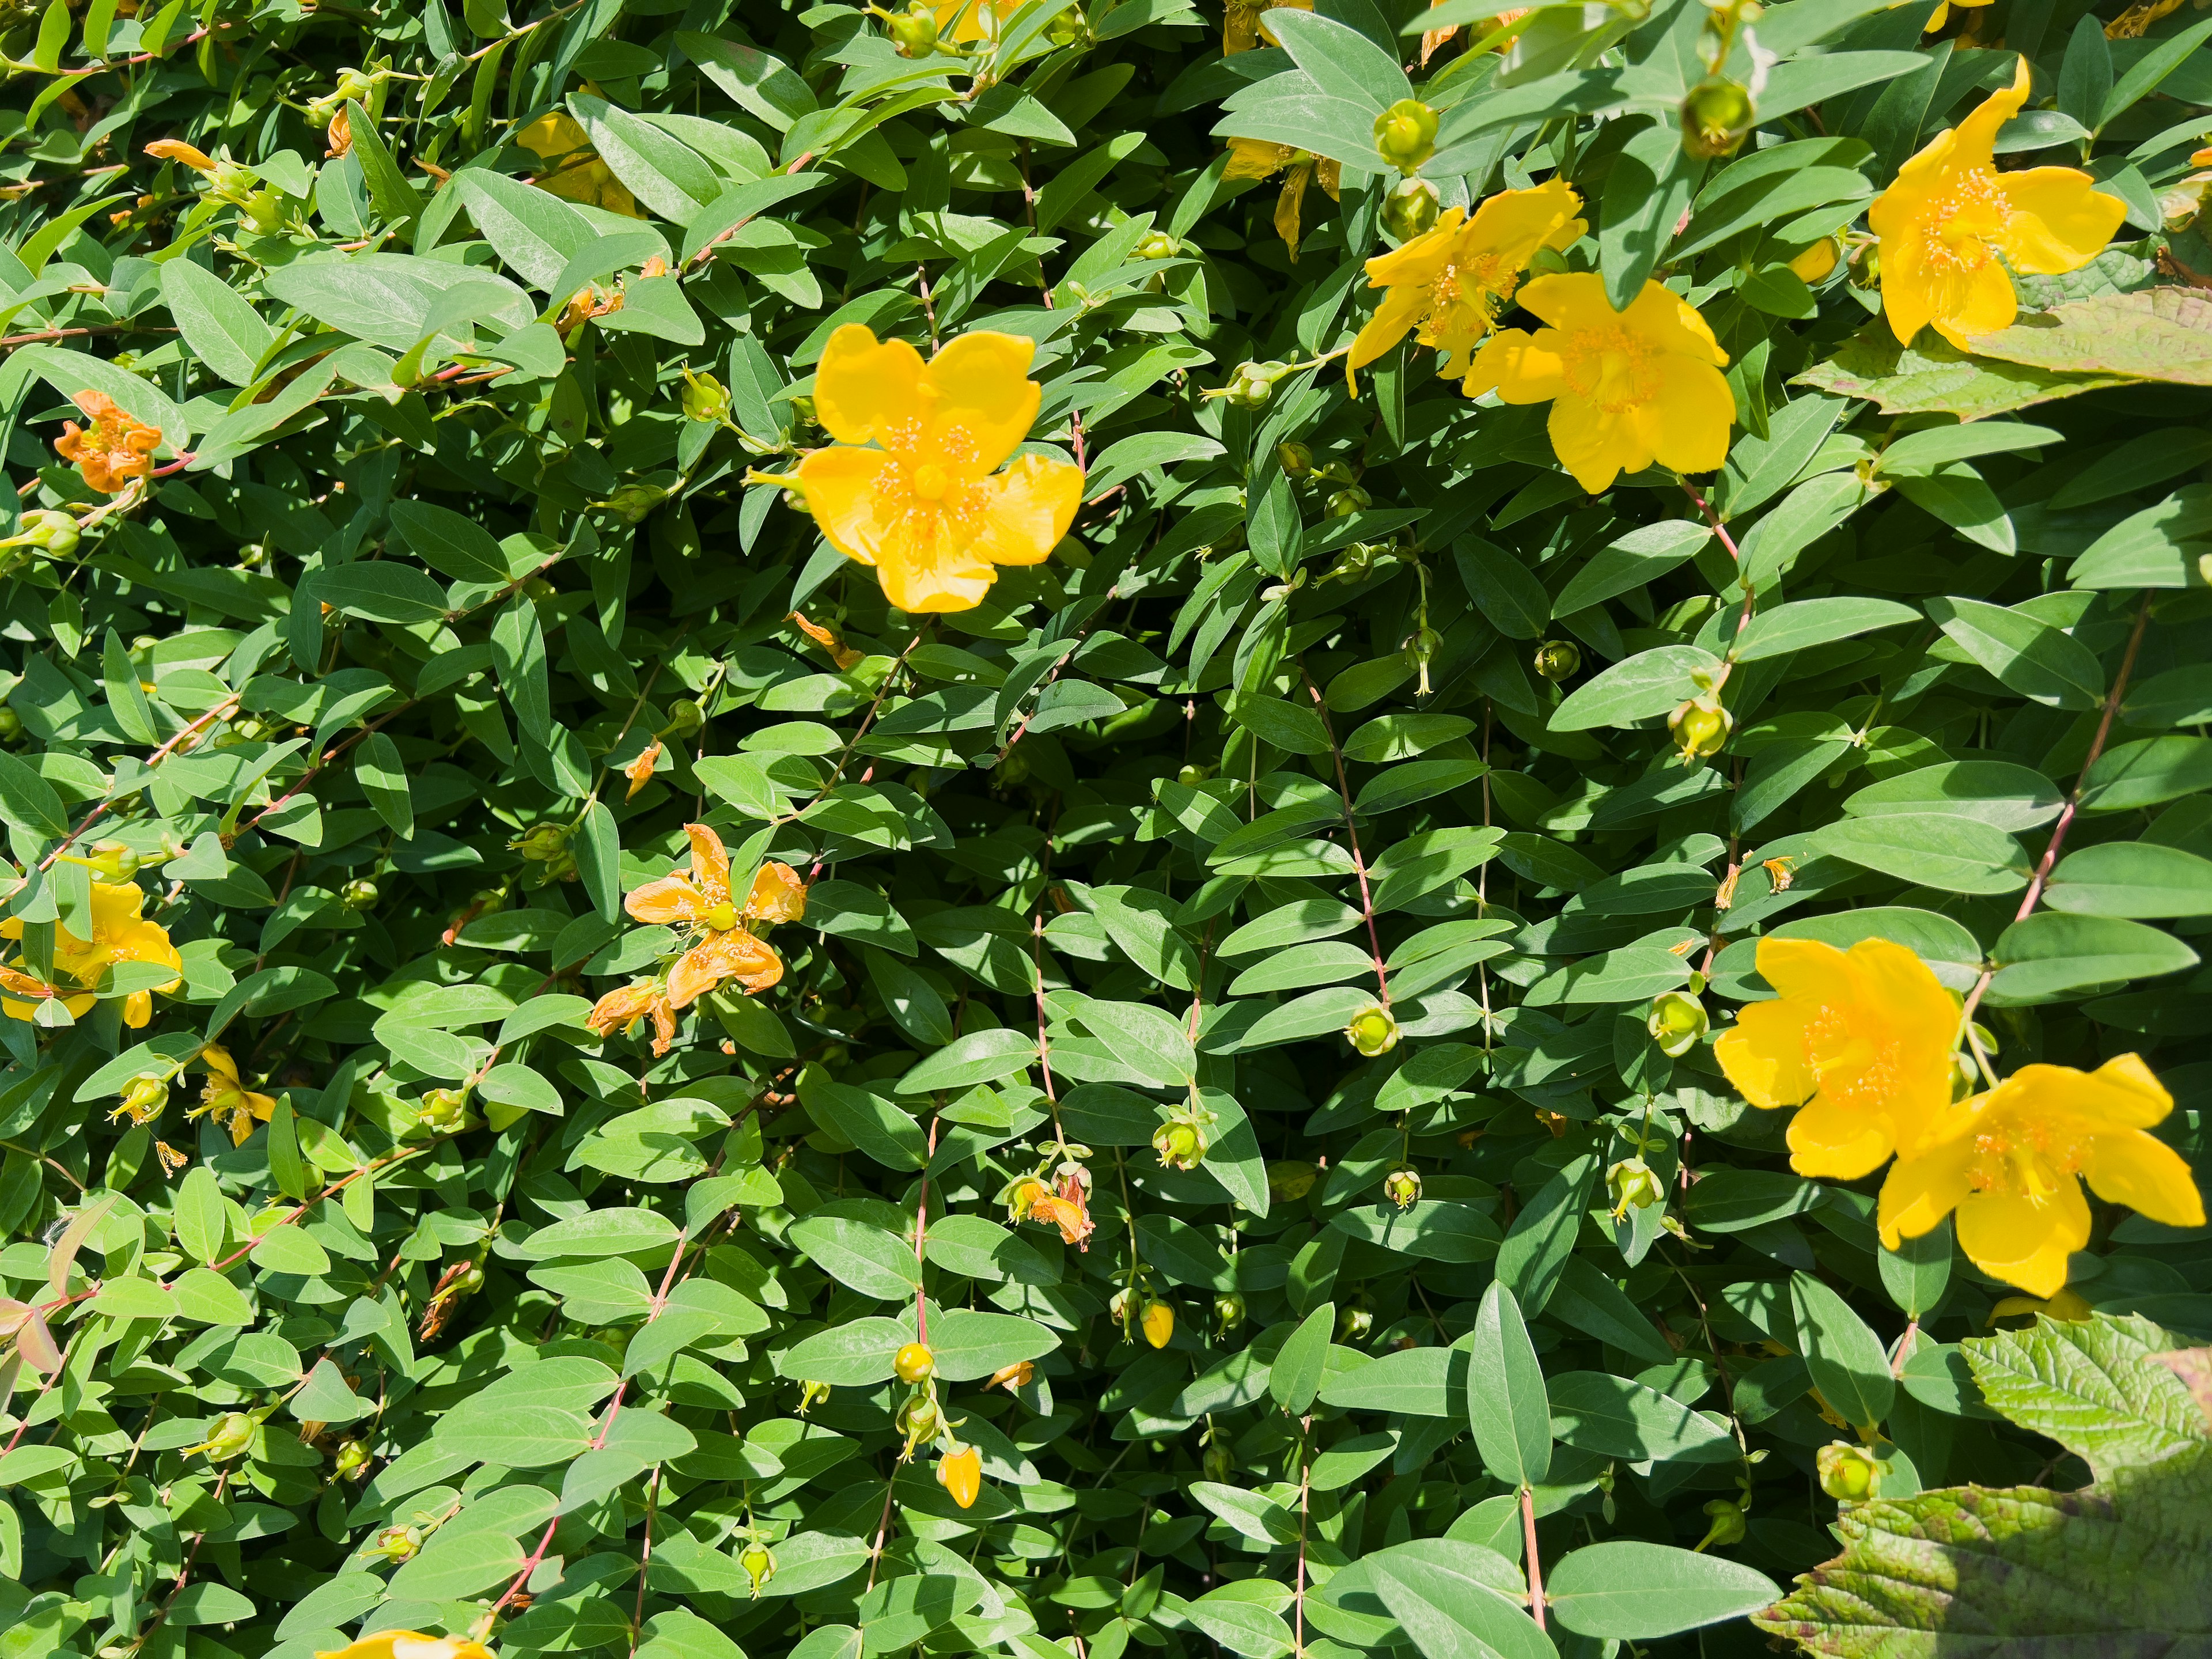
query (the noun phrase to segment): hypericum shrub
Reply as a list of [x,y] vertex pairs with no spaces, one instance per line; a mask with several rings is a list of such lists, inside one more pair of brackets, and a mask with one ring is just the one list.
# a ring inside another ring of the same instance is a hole
[[2026,1639],[2055,1659],[2182,1641],[2203,1628],[2212,1003],[2197,945],[2212,914],[2212,20],[2172,0],[1717,0],[832,3],[49,0],[5,24],[0,267],[0,1659],[1463,1659],[1763,1651],[1770,1632],[1837,1655]]

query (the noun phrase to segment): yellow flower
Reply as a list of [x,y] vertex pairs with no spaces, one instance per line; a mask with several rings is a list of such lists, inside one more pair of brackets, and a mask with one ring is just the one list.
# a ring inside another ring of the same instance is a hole
[[975,1446],[956,1443],[954,1448],[941,1456],[938,1466],[937,1478],[961,1508],[966,1509],[973,1506],[980,1492],[981,1474],[980,1455]]
[[994,580],[994,566],[1039,564],[1066,532],[1081,501],[1083,471],[1068,461],[1028,455],[996,471],[1028,434],[1040,405],[1041,390],[1026,374],[1036,345],[1024,336],[974,331],[950,343],[929,363],[903,341],[879,342],[866,326],[848,324],[833,333],[817,371],[812,394],[817,416],[838,444],[807,453],[795,474],[824,538],[846,556],[878,568],[884,592],[894,605],[908,612],[966,611],[980,604]]
[[1317,179],[1333,201],[1340,196],[1340,164],[1286,144],[1248,138],[1231,138],[1224,180],[1264,179],[1287,168],[1272,221],[1294,263],[1302,235],[1302,203],[1308,185]]
[[246,1089],[234,1058],[223,1048],[211,1043],[202,1051],[202,1060],[209,1076],[202,1093],[202,1104],[189,1115],[212,1114],[216,1123],[229,1130],[235,1146],[242,1146],[252,1133],[256,1121],[266,1122],[271,1118],[276,1103],[273,1097]]
[[2088,1242],[2092,1222],[2078,1176],[2108,1201],[2127,1206],[2154,1221],[2177,1228],[2204,1225],[2206,1212],[2189,1166],[2179,1155],[2146,1131],[2170,1113],[2173,1099],[2137,1055],[2129,1053],[2107,1062],[2093,1073],[2046,1063],[2026,1066],[1989,1092],[1955,1107],[1914,1155],[1900,1157],[1881,1188],[1877,1218],[1886,1246],[1925,1233],[1955,1208],[1960,1247],[1983,1272],[2048,1299],[2065,1287],[2069,1255]]
[[[92,884],[93,938],[88,942],[59,927],[55,931],[54,968],[88,990],[97,987],[108,967],[123,961],[152,962],[181,975],[181,958],[161,926],[139,917],[144,893],[135,884],[112,884],[95,881]],[[144,1027],[152,1018],[151,992],[142,990],[131,993],[125,999],[124,1020],[132,1030]],[[0,1006],[9,1017],[29,1020],[35,1012],[33,1004],[9,1000]],[[28,988],[40,983],[29,975],[11,971],[6,982],[21,994],[35,994]],[[25,926],[19,917],[0,921],[0,937],[20,940]],[[82,1014],[94,1001],[90,997],[65,996],[65,1004],[73,1016]],[[159,987],[165,994],[177,989],[180,977]],[[47,996],[62,994],[47,987]]]
[[534,181],[537,186],[556,196],[632,217],[642,217],[630,191],[617,179],[593,148],[581,125],[565,113],[549,112],[515,133],[514,141],[550,165]]
[[1313,9],[1313,0],[1230,0],[1224,13],[1223,50],[1224,56],[1248,51],[1263,43],[1273,47],[1280,43],[1262,21],[1264,12],[1279,6],[1310,12]]
[[1470,354],[1491,333],[1529,262],[1540,247],[1566,248],[1585,234],[1579,197],[1563,181],[1555,178],[1529,190],[1506,190],[1484,202],[1471,217],[1459,207],[1446,210],[1434,228],[1364,264],[1370,287],[1386,289],[1382,301],[1356,337],[1346,362],[1347,381],[1357,396],[1356,370],[1383,356],[1411,330],[1419,343],[1443,353],[1437,372],[1450,378],[1468,375]]
[[1781,995],[1747,1005],[1715,1044],[1715,1056],[1735,1088],[1756,1107],[1802,1107],[1789,1127],[1792,1167],[1803,1176],[1850,1180],[1869,1174],[1894,1152],[1909,1152],[1949,1104],[1959,1002],[1913,951],[1885,939],[1863,939],[1846,951],[1817,940],[1765,938],[1757,945],[1757,970]]
[[339,1650],[319,1651],[315,1659],[493,1659],[490,1650],[480,1643],[460,1637],[434,1638],[410,1631],[385,1631],[362,1637]]
[[1897,339],[1909,345],[1922,327],[1931,325],[1955,347],[1972,349],[1972,337],[2008,327],[2018,312],[2014,289],[2004,265],[2023,273],[2053,275],[2080,269],[2102,252],[2125,216],[2118,199],[2095,192],[2090,174],[2070,167],[2045,167],[2001,173],[1995,167],[1992,144],[2000,128],[2021,111],[2031,88],[2030,65],[2022,57],[2013,85],[1993,94],[1955,129],[1942,133],[1901,167],[1896,179],[1869,209],[1869,225],[1879,240],[1883,307]]
[[1732,394],[1720,370],[1729,361],[1698,312],[1660,284],[1650,281],[1625,312],[1613,312],[1596,273],[1539,276],[1519,291],[1519,304],[1551,325],[1533,335],[1516,328],[1494,334],[1478,352],[1463,386],[1471,398],[1494,388],[1509,404],[1553,401],[1548,428],[1556,456],[1592,495],[1607,489],[1620,472],[1639,471],[1656,460],[1681,474],[1711,471],[1723,465],[1735,411]]
[[[665,1001],[670,1009],[678,1012],[726,979],[735,979],[750,994],[774,987],[782,975],[782,963],[775,951],[743,926],[745,921],[768,913],[755,907],[766,890],[772,903],[783,904],[789,885],[799,886],[799,907],[803,911],[804,887],[788,866],[771,864],[762,871],[743,913],[732,902],[727,854],[718,835],[706,825],[686,825],[691,848],[691,873],[674,874],[644,884],[628,894],[624,908],[633,919],[651,924],[694,926],[702,936],[677,962],[667,975]],[[592,1012],[612,1026],[616,1011],[609,1006],[625,993],[609,994]],[[627,1015],[623,1024],[652,1011],[650,1004]]]

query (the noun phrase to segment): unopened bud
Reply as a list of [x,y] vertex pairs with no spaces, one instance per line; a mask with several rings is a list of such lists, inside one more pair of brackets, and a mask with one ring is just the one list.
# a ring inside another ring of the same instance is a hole
[[459,1130],[465,1120],[470,1092],[466,1088],[441,1087],[428,1090],[423,1096],[418,1112],[418,1122],[435,1133],[451,1133]]
[[1701,1042],[1710,1028],[1710,1017],[1698,997],[1683,992],[1666,992],[1655,998],[1647,1018],[1647,1030],[1663,1054],[1675,1059],[1687,1053]]
[[927,1346],[919,1342],[908,1342],[899,1348],[894,1359],[895,1370],[900,1380],[909,1384],[919,1384],[934,1375],[934,1360],[933,1352]]
[[1410,177],[1402,179],[1386,197],[1382,210],[1382,223],[1392,237],[1401,243],[1407,242],[1435,228],[1440,216],[1440,195],[1436,186],[1425,179]]
[[1827,236],[1808,247],[1789,261],[1789,269],[1809,286],[1817,286],[1832,275],[1841,263],[1840,246],[1834,236]]
[[1402,1167],[1389,1173],[1385,1178],[1383,1185],[1386,1197],[1401,1211],[1410,1210],[1420,1199],[1423,1185],[1419,1172],[1409,1167]]
[[342,890],[341,902],[343,908],[356,912],[364,911],[374,907],[379,900],[380,891],[376,883],[366,878],[349,880]]
[[750,1599],[758,1599],[763,1588],[774,1576],[778,1568],[774,1553],[763,1544],[756,1541],[748,1545],[738,1557],[738,1563],[750,1579]]
[[1713,697],[1700,697],[1684,702],[1669,717],[1668,726],[1679,752],[1686,763],[1695,763],[1721,751],[1735,724],[1729,713]]
[[1140,1317],[1140,1328],[1146,1341],[1155,1349],[1164,1348],[1172,1338],[1175,1322],[1174,1309],[1164,1301],[1153,1300],[1146,1304]]
[[1725,1498],[1716,1498],[1705,1503],[1703,1511],[1711,1518],[1708,1531],[1694,1549],[1700,1552],[1715,1546],[1725,1547],[1741,1542],[1747,1534],[1747,1527],[1743,1508],[1740,1504]]
[[349,1480],[357,1479],[365,1472],[371,1459],[371,1455],[365,1443],[358,1439],[348,1439],[339,1445],[334,1456],[333,1473],[335,1477]]
[[726,417],[730,406],[729,392],[712,374],[696,374],[687,366],[683,371],[685,383],[681,397],[682,411],[689,420],[719,422]]
[[1562,682],[1572,677],[1581,666],[1581,653],[1578,647],[1571,641],[1548,640],[1540,644],[1534,654],[1534,665],[1540,678],[1554,683]]
[[1395,1047],[1400,1038],[1400,1030],[1389,1011],[1379,1005],[1374,1005],[1355,1016],[1345,1029],[1345,1035],[1355,1049],[1363,1056],[1371,1058],[1385,1054]]
[[1846,1442],[1833,1442],[1820,1449],[1815,1461],[1822,1492],[1840,1502],[1861,1502],[1878,1496],[1882,1473],[1879,1461],[1863,1447]]
[[1607,1181],[1613,1200],[1612,1214],[1617,1218],[1624,1217],[1631,1208],[1642,1209],[1665,1200],[1666,1191],[1663,1182],[1641,1158],[1631,1158],[1613,1164],[1607,1171]]
[[1358,484],[1349,484],[1330,495],[1324,509],[1326,517],[1344,520],[1372,506],[1372,496]]
[[1709,161],[1734,155],[1758,120],[1750,91],[1737,81],[1711,76],[1691,88],[1680,108],[1683,149],[1694,159]]
[[933,9],[919,0],[906,11],[890,17],[885,27],[899,55],[912,59],[927,57],[934,51],[940,35]]
[[1417,99],[1399,100],[1375,118],[1372,131],[1376,148],[1382,160],[1407,174],[1416,170],[1435,153],[1435,140],[1440,125],[1437,112]]
[[1313,458],[1310,447],[1304,442],[1287,441],[1277,445],[1278,463],[1285,474],[1295,478],[1304,476],[1312,470]]
[[65,512],[38,507],[24,514],[15,541],[35,547],[56,557],[66,557],[75,551],[82,538],[76,518]]
[[1152,1139],[1152,1144],[1164,1166],[1186,1171],[1195,1168],[1202,1158],[1206,1149],[1205,1137],[1195,1125],[1183,1121],[1161,1125]]

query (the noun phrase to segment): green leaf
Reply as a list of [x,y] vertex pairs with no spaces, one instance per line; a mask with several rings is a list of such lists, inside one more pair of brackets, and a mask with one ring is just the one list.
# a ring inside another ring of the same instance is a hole
[[0,815],[11,825],[48,838],[59,838],[68,834],[68,823],[58,795],[46,780],[15,756],[0,751]]
[[1975,338],[1975,354],[2047,374],[2108,377],[2197,386],[2212,385],[2212,351],[2207,349],[2203,320],[2209,304],[2188,288],[2162,286],[2136,293],[2105,295],[2063,304],[2035,317],[2032,325],[2021,323]]
[[2212,860],[2178,847],[2135,842],[2112,842],[2069,853],[2053,870],[2043,899],[2054,910],[2087,915],[2146,918],[2212,915]]
[[2125,811],[2155,805],[2212,787],[2212,738],[2168,735],[2120,744],[2106,750],[2087,772],[2081,786],[2081,805],[2087,811]]
[[1546,1598],[1553,1614],[1565,1628],[1587,1637],[1606,1639],[1649,1640],[1730,1620],[1765,1607],[1778,1596],[1778,1588],[1760,1572],[1725,1558],[1641,1540],[1617,1540],[1587,1545],[1564,1556],[1547,1576]]
[[1942,1298],[1950,1279],[1954,1251],[1953,1229],[1948,1215],[1933,1229],[1916,1237],[1901,1239],[1899,1249],[1882,1249],[1876,1260],[1883,1286],[1897,1306],[1915,1322],[1929,1316]]
[[2172,1347],[2171,1338],[2148,1319],[2100,1313],[2084,1321],[2057,1321],[2039,1314],[2032,1326],[1960,1344],[1973,1375],[1990,1405],[2015,1423],[2057,1441],[2087,1462],[2101,1480],[2124,1466],[2154,1462],[2212,1439],[2212,1425],[2175,1372],[2150,1360]]
[[2027,858],[2013,837],[1978,819],[1948,813],[1902,811],[1832,822],[1816,833],[1819,850],[1913,884],[1953,892],[1989,894],[2013,891],[2027,884]]
[[1524,1611],[1510,1604],[1507,1588],[1517,1577],[1510,1563],[1482,1546],[1442,1539],[1426,1539],[1401,1546],[1372,1559],[1367,1571],[1377,1594],[1425,1659],[1552,1659],[1557,1650]]
[[1544,1376],[1513,1292],[1502,1283],[1494,1283],[1485,1291],[1471,1334],[1468,1394],[1471,1428],[1485,1466],[1493,1477],[1516,1487],[1541,1485],[1550,1468],[1553,1432]]
[[1639,1382],[1601,1372],[1576,1370],[1551,1377],[1547,1388],[1552,1434],[1571,1447],[1633,1461],[1681,1458],[1701,1463],[1734,1460],[1739,1454],[1735,1441],[1723,1424]]
[[1931,599],[1927,612],[1952,641],[2010,690],[2045,706],[2079,709],[2096,707],[2103,699],[2106,682],[2101,667],[2087,649],[2066,634],[2021,611],[1966,599]]
[[256,368],[275,343],[275,334],[249,301],[211,272],[189,258],[176,258],[161,266],[162,295],[191,350],[231,385],[245,387],[252,382]]
[[1323,1376],[1337,1312],[1334,1302],[1325,1302],[1310,1312],[1285,1341],[1269,1368],[1268,1389],[1276,1403],[1293,1417],[1304,1415],[1311,1407]]
[[1895,1396],[1895,1384],[1881,1341],[1833,1289],[1809,1274],[1800,1271],[1791,1277],[1791,1297],[1801,1352],[1816,1387],[1832,1407],[1848,1421],[1869,1432],[1886,1421]]
[[1495,1270],[1497,1281],[1512,1292],[1520,1308],[1540,1315],[1565,1267],[1598,1176],[1597,1158],[1586,1153],[1571,1160],[1547,1180],[1516,1217],[1498,1251]]
[[1948,413],[1966,422],[2012,411],[2106,386],[2128,384],[2132,376],[2120,373],[2065,372],[2056,367],[2037,367],[2017,362],[1991,361],[2008,354],[1987,349],[2003,335],[1979,337],[1977,354],[1969,356],[1924,330],[1911,347],[1900,346],[1886,321],[1877,321],[1791,382],[1835,394],[1864,399],[1887,415]]
[[1852,597],[1798,600],[1756,615],[1737,635],[1730,652],[1737,661],[1751,661],[1786,653],[1920,619],[1917,611],[1893,601]]
[[1991,960],[1999,965],[1989,988],[1990,996],[2002,1001],[2042,1000],[2084,987],[2112,985],[2183,971],[2197,963],[2197,953],[2172,935],[2142,923],[2110,916],[2042,911],[2008,927],[1992,947]]
[[868,1090],[833,1081],[819,1067],[810,1066],[799,1074],[798,1093],[811,1116],[884,1168],[919,1170],[927,1162],[927,1139],[921,1125],[889,1101]]

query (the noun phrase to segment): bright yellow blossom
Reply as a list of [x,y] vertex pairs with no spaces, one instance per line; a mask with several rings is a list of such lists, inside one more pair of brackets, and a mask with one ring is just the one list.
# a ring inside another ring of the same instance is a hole
[[1041,389],[1026,376],[1036,345],[1026,337],[979,331],[954,340],[927,363],[904,341],[879,342],[865,325],[848,325],[834,331],[817,370],[812,395],[817,418],[838,443],[806,454],[794,475],[825,538],[848,556],[877,568],[890,603],[908,612],[966,611],[981,603],[995,578],[994,566],[1042,563],[1066,531],[1081,501],[1083,471],[1069,461],[1025,454],[998,471],[1028,434],[1040,407]]
[[212,1115],[216,1123],[228,1130],[235,1146],[242,1146],[252,1133],[256,1121],[268,1122],[276,1103],[273,1097],[246,1089],[236,1061],[225,1048],[211,1043],[203,1050],[201,1059],[209,1075],[202,1093],[202,1103],[190,1115]]
[[1242,137],[1229,140],[1228,163],[1223,175],[1224,181],[1267,179],[1287,168],[1272,222],[1295,263],[1302,234],[1302,200],[1309,184],[1317,180],[1333,201],[1340,198],[1340,165],[1287,144]]
[[980,1454],[975,1446],[955,1443],[952,1449],[945,1453],[939,1461],[937,1478],[962,1509],[972,1508],[980,1492],[981,1474]]
[[1223,51],[1225,57],[1249,50],[1261,45],[1277,46],[1280,43],[1263,21],[1264,12],[1280,7],[1311,12],[1314,0],[1230,0],[1224,11]]
[[[136,884],[113,884],[94,881],[92,887],[92,939],[87,942],[58,926],[52,961],[56,971],[88,990],[96,988],[108,968],[126,961],[153,963],[181,975],[181,958],[163,927],[140,916],[144,894]],[[139,989],[124,998],[124,1022],[133,1030],[144,1027],[152,1018],[151,992]],[[11,1018],[30,1020],[35,1013],[35,1003],[9,1000],[0,1003],[0,1009]],[[40,982],[28,975],[10,970],[9,988],[26,995]],[[0,921],[0,937],[20,940],[25,926],[19,917]],[[63,1000],[73,1017],[85,1012],[94,1000],[89,996],[64,995]],[[180,977],[158,988],[167,993],[177,988]],[[63,994],[46,987],[47,996]]]
[[1732,1085],[1753,1105],[1766,1109],[1801,1107],[1788,1129],[1792,1167],[1803,1176],[1849,1180],[1867,1175],[1894,1152],[1909,1152],[1949,1103],[1959,1002],[1913,951],[1885,939],[1863,939],[1845,951],[1817,940],[1769,938],[1758,942],[1757,971],[1781,994],[1776,999],[1747,1004],[1715,1044],[1715,1055]]
[[457,1637],[434,1638],[410,1631],[385,1631],[365,1636],[339,1650],[318,1651],[316,1659],[492,1659],[491,1651],[477,1641]]
[[2119,199],[2096,192],[2089,173],[2063,166],[1998,172],[1992,149],[1999,129],[2020,112],[2030,92],[2031,68],[2022,57],[2013,85],[1994,93],[1956,128],[1940,134],[1901,167],[1894,182],[1869,209],[1869,225],[1879,240],[1883,307],[1896,337],[1906,345],[1927,325],[1960,349],[1972,349],[1972,337],[2004,329],[2014,320],[2018,304],[2008,270],[2046,276],[2084,267],[2104,250],[2125,216]]
[[1722,369],[1729,361],[1696,309],[1656,282],[1649,282],[1626,311],[1614,312],[1596,273],[1543,275],[1528,282],[1517,295],[1520,305],[1551,325],[1532,335],[1520,329],[1502,330],[1480,347],[1463,386],[1470,397],[1494,389],[1508,404],[1553,401],[1548,429],[1556,456],[1588,493],[1607,489],[1620,472],[1638,471],[1656,461],[1682,474],[1716,471],[1725,460],[1736,408]]
[[568,115],[550,112],[515,133],[514,141],[550,165],[532,182],[552,195],[631,217],[641,217],[632,193],[615,175],[591,144],[583,127]]
[[1364,264],[1370,287],[1386,290],[1384,298],[1356,337],[1346,362],[1347,381],[1357,396],[1357,369],[1382,356],[1411,330],[1420,344],[1440,350],[1439,374],[1457,379],[1469,374],[1471,355],[1494,327],[1531,259],[1540,248],[1565,249],[1586,232],[1578,195],[1557,178],[1528,190],[1505,190],[1486,200],[1471,217],[1460,207],[1446,210],[1433,228]]
[[[714,830],[696,823],[685,826],[691,848],[691,873],[676,873],[641,885],[628,895],[624,908],[633,919],[650,924],[692,926],[702,935],[668,971],[665,1000],[671,1008],[678,1012],[725,980],[736,979],[750,994],[769,989],[781,978],[782,963],[774,950],[747,929],[746,921],[796,920],[805,913],[805,885],[789,866],[771,862],[760,871],[742,910],[733,902],[727,853]],[[629,994],[617,991],[602,999],[593,1015]]]
[[2091,1073],[2047,1064],[2027,1065],[1991,1090],[1954,1108],[1911,1156],[1901,1156],[1883,1182],[1877,1218],[1886,1246],[1926,1233],[1955,1208],[1960,1246],[1982,1271],[2044,1298],[2054,1297],[2067,1284],[2068,1256],[2088,1242],[2092,1219],[2079,1182],[2084,1178],[2100,1196],[2171,1227],[2204,1225],[2205,1206],[2186,1161],[2147,1131],[2171,1112],[2173,1099],[2137,1055],[2129,1053]]

